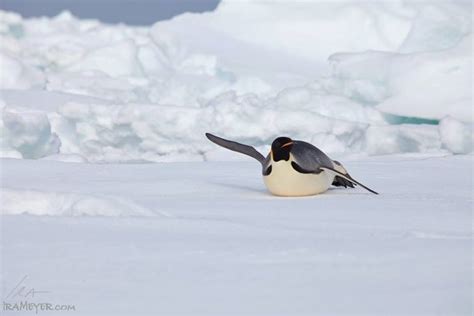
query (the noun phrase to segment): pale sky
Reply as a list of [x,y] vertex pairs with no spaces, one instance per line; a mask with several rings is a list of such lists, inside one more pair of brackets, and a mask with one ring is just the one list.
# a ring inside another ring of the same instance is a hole
[[98,19],[104,22],[113,23],[117,23],[121,22],[133,25],[149,25],[159,20],[167,19],[184,12],[197,12],[212,11],[217,5],[220,0],[0,0],[0,9],[12,11],[19,13],[24,17],[53,16],[58,14],[64,10],[69,10],[76,16],[83,18],[91,18]]

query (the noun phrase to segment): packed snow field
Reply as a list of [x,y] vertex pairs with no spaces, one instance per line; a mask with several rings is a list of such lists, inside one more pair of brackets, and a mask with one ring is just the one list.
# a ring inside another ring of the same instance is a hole
[[[35,160],[3,159],[2,181],[7,190],[3,193],[6,213],[23,215],[3,215],[3,291],[9,290],[25,275],[29,275],[25,286],[48,291],[32,300],[62,304],[75,304],[77,315],[131,314],[238,315],[470,315],[472,311],[472,177],[472,157],[429,157],[391,156],[347,161],[346,165],[354,176],[380,192],[378,196],[359,189],[333,189],[324,195],[302,198],[280,198],[271,196],[265,191],[258,162],[200,162],[145,164],[84,164]],[[75,216],[33,216],[46,214]]]
[[202,14],[184,14],[147,28],[103,24],[94,20],[80,20],[65,12],[54,18],[23,19],[14,13],[1,12],[0,27],[1,106],[3,113],[1,126],[3,157],[61,159],[95,162],[116,162],[214,160],[213,147],[202,135],[210,131],[263,148],[280,134],[312,142],[330,153],[366,153],[370,155],[410,152],[437,152],[468,153],[472,151],[472,6],[470,1],[434,1],[429,3],[413,1],[367,2],[245,2],[223,1],[214,12]]
[[[25,19],[11,12],[0,12],[0,129],[2,299],[27,275],[25,287],[45,291],[29,301],[76,305],[76,315],[132,314],[239,315],[472,315],[473,112],[472,107],[472,5],[470,1],[349,1],[223,1],[213,13],[181,15],[146,28],[106,24],[93,20],[79,20],[66,11],[53,18]],[[207,132],[252,145],[266,155],[273,138],[283,135],[310,142],[342,162],[352,176],[380,193],[376,196],[361,189],[334,188],[317,197],[281,198],[270,195],[264,188],[259,163],[214,145],[203,136]]]

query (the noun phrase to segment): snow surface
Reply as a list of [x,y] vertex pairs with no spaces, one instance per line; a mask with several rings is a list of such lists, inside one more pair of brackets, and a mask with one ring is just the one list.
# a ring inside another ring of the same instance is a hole
[[78,315],[154,314],[209,315],[472,315],[472,156],[405,156],[376,157],[343,162],[353,176],[382,193],[377,196],[360,189],[333,189],[324,195],[302,198],[273,197],[265,191],[258,164],[254,161],[234,162],[131,164],[90,164],[34,160],[2,159],[2,232],[3,290],[10,290],[24,275],[28,275],[27,286],[51,292],[39,295],[33,300],[75,305]]
[[[181,161],[212,160],[214,147],[201,135],[209,131],[265,149],[276,136],[284,135],[313,142],[329,153],[365,153],[371,155],[411,152],[470,153],[473,144],[472,71],[472,4],[468,1],[403,2],[323,1],[296,2],[280,1],[223,1],[214,12],[199,14],[184,14],[148,27],[104,24],[94,20],[79,20],[66,11],[54,18],[25,19],[10,12],[0,12],[0,50],[2,119],[0,130],[2,156],[33,159],[49,156],[72,155],[89,162]],[[446,117],[457,122],[452,124],[439,124]]]

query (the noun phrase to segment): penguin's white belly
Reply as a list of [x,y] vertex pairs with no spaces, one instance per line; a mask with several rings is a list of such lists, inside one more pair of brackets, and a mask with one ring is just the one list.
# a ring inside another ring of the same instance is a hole
[[265,185],[272,194],[282,196],[304,196],[318,194],[327,191],[332,181],[331,177],[325,170],[318,174],[305,174],[297,172],[291,165],[291,160],[285,161],[282,160],[277,162],[272,162],[272,170],[269,176],[264,176]]

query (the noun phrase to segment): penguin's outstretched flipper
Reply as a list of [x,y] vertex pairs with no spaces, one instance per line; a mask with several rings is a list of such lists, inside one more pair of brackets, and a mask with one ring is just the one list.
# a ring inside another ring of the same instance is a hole
[[[296,170],[301,173],[308,173],[319,174],[323,170],[332,172],[336,174],[332,185],[339,186],[350,187],[354,188],[354,185],[358,185],[362,187],[368,191],[374,194],[378,194],[377,192],[367,187],[351,177],[348,173],[344,173],[335,169],[335,168],[324,165],[321,165],[316,168],[306,168],[294,163],[293,168],[297,167]],[[337,165],[341,166],[340,163],[336,162],[336,166]],[[344,170],[346,169],[341,169]]]
[[[354,187],[350,185],[349,186],[348,181],[351,184],[358,185],[362,187],[368,191],[374,194],[380,194],[375,191],[365,186],[351,177],[348,173],[346,174],[343,173],[339,171],[329,167],[322,166],[319,168],[331,171],[337,174],[333,183],[333,185],[338,186],[348,186]],[[337,184],[334,183],[337,182]]]
[[218,145],[233,151],[241,153],[251,157],[259,161],[263,166],[266,160],[264,156],[254,148],[251,146],[228,140],[218,137],[209,133],[204,134],[209,140]]

